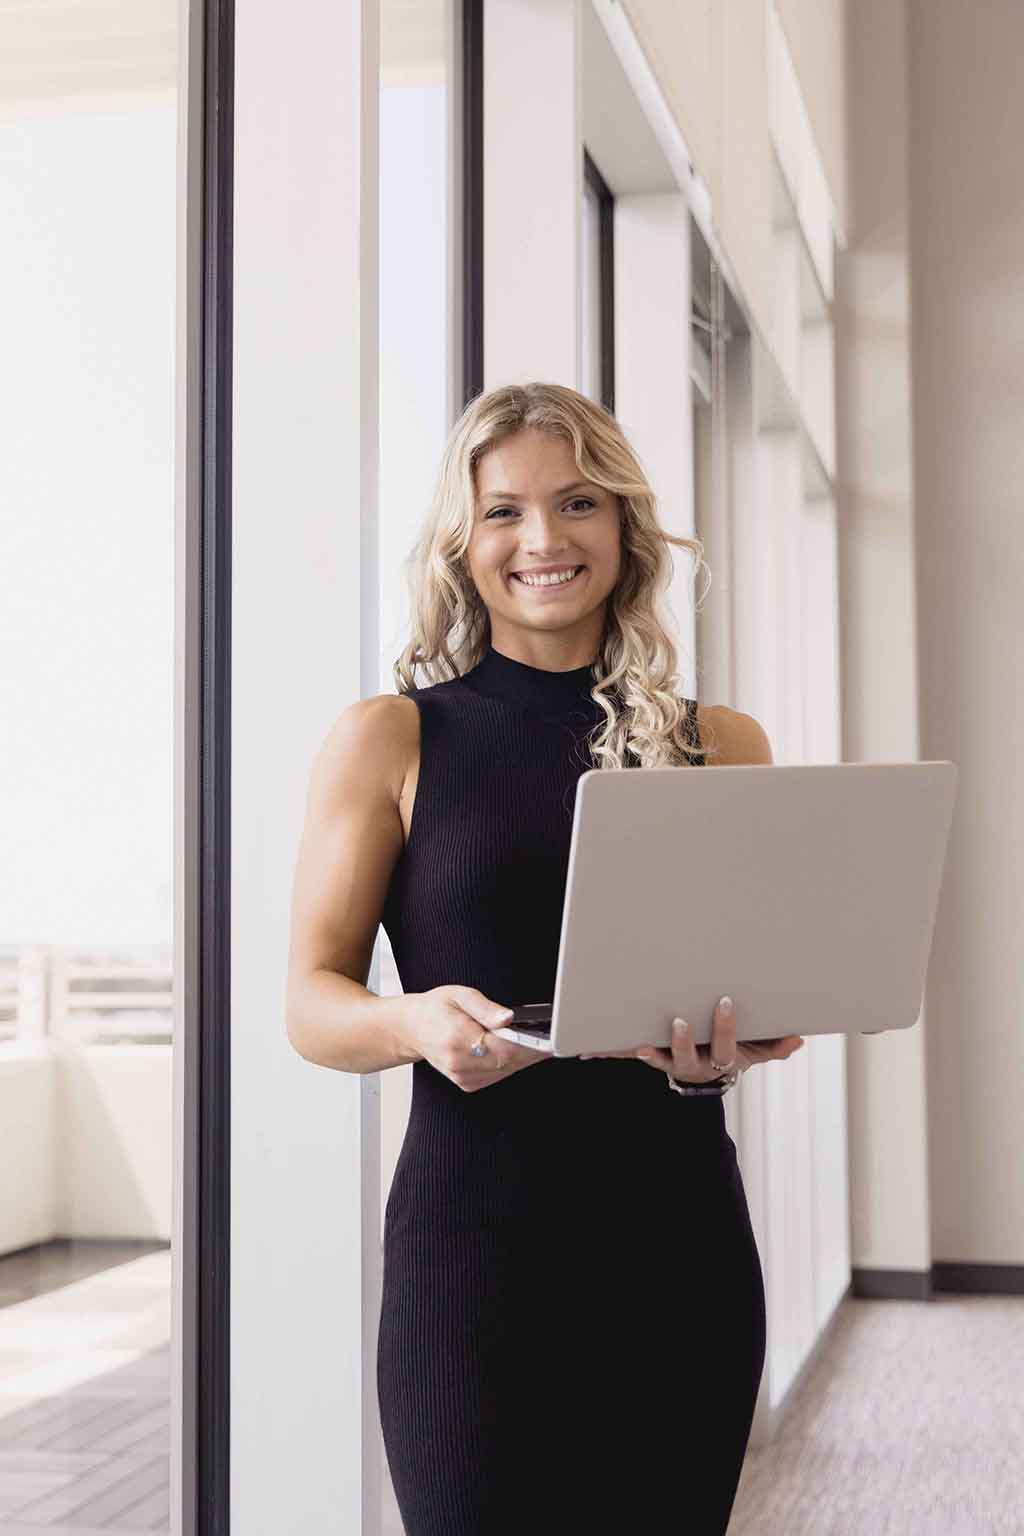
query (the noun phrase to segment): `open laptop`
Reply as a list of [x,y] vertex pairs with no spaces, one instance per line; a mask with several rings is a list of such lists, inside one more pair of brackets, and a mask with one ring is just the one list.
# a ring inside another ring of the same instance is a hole
[[908,1028],[919,1018],[959,772],[949,760],[906,763],[728,766],[706,773],[679,767],[617,772],[588,769],[577,783],[554,998],[525,1000],[496,1035],[560,1056],[670,1044],[674,1016],[687,1018],[698,1044],[709,1043],[714,1007],[725,993],[735,1001],[737,1041]]

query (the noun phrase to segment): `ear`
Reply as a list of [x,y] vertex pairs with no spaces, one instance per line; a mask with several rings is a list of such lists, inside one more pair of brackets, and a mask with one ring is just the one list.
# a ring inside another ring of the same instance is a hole
[[716,722],[721,749],[715,760],[718,766],[770,765],[774,762],[770,741],[762,726],[753,716],[729,708],[722,711],[723,718]]

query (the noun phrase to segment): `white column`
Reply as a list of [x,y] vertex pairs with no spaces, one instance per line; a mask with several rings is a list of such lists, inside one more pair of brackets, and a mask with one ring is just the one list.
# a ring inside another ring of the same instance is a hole
[[275,8],[250,5],[237,8],[235,97],[232,822],[232,941],[231,1526],[247,1536],[278,1536],[282,1532],[369,1533],[379,1518],[379,1442],[373,1368],[379,1256],[379,1139],[372,1082],[305,1063],[286,1041],[284,1006],[290,892],[309,770],[315,750],[343,706],[377,687],[377,177],[378,5],[366,0],[358,5],[301,4],[284,25]]
[[[905,0],[860,0],[857,25],[848,29],[851,124],[851,244],[839,261],[835,307],[838,375],[838,518],[845,757],[852,761],[915,761],[928,756],[920,735],[919,647],[930,639],[919,625],[915,494],[910,257],[910,194],[908,98],[908,18]],[[929,1143],[929,1118],[937,1112],[935,1085],[928,1082],[929,1004],[918,1027],[850,1040],[848,1056],[852,1260],[856,1270],[901,1270],[929,1286],[935,1226],[929,1180],[937,1167]]]
[[580,0],[486,0],[484,28],[484,389],[538,380],[580,388],[582,376],[580,305],[580,225],[583,188],[580,94]]

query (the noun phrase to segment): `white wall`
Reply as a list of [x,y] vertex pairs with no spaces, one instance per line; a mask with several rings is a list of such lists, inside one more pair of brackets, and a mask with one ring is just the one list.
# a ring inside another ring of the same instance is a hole
[[56,1233],[68,1237],[113,1237],[171,1239],[171,1045],[58,1046],[56,1057],[57,1066],[55,1117],[57,1148]]
[[[908,245],[907,62],[905,5],[887,0],[864,0],[849,31],[851,238],[835,269],[844,757],[850,761],[914,761],[923,755],[919,733],[915,588],[915,508],[910,429],[910,289]],[[852,1264],[859,1271],[900,1270],[924,1295],[930,1261],[925,1038],[930,1016],[930,987],[921,1021],[914,1029],[848,1041]]]
[[[962,0],[941,7],[863,0],[848,24],[851,242],[837,269],[845,748],[849,758],[954,760],[961,773],[919,1029],[850,1043],[850,1086],[853,1261],[860,1270],[900,1270],[927,1295],[933,1265],[1020,1265],[1024,1260],[1024,1160],[1015,1090],[1021,1074],[1019,933],[1024,891],[1016,850],[1021,810],[1013,767],[1019,755],[1021,642],[1019,582],[1022,451],[1015,385],[1023,342],[1024,209],[1017,149],[1024,127],[1014,64],[1024,46],[1024,15],[1000,0],[981,11]],[[1019,1288],[1019,1277],[997,1273],[996,1287]]]
[[71,100],[0,119],[0,267],[5,365],[0,372],[0,508],[0,710],[9,749],[0,754],[0,943],[170,943],[171,929],[174,255],[175,251],[175,99],[166,91],[83,106]]
[[[1020,160],[1024,129],[1019,60],[1024,56],[1024,10],[1012,0],[946,0],[942,7],[911,0],[908,7],[911,321],[921,755],[960,763],[960,785],[929,973],[928,1102],[933,1257],[936,1262],[1024,1265],[1024,1141],[1019,1092],[1024,1073],[1024,970],[1021,960],[1024,872],[1019,850],[1024,844],[1020,765],[1024,749],[1024,595],[1022,360],[1024,353],[1024,189]],[[1020,1291],[1020,1271],[1003,1282]]]
[[0,1050],[0,1123],[3,1127],[3,1176],[0,1180],[0,1254],[49,1240],[57,1231],[58,1174],[57,1109],[57,1061],[48,1045],[34,1042],[30,1044],[5,1044]]
[[0,1124],[3,1128],[3,1177],[0,1181],[0,1255],[55,1238],[171,1238],[171,1047],[116,1045],[79,1048],[48,1040],[9,1044],[0,1047]]

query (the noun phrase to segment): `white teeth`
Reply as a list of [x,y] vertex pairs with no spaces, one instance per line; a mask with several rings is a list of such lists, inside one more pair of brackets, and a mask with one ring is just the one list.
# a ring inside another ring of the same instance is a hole
[[574,578],[583,567],[578,567],[570,572],[560,574],[529,577],[521,573],[513,573],[517,579],[529,586],[544,586],[564,584]]

